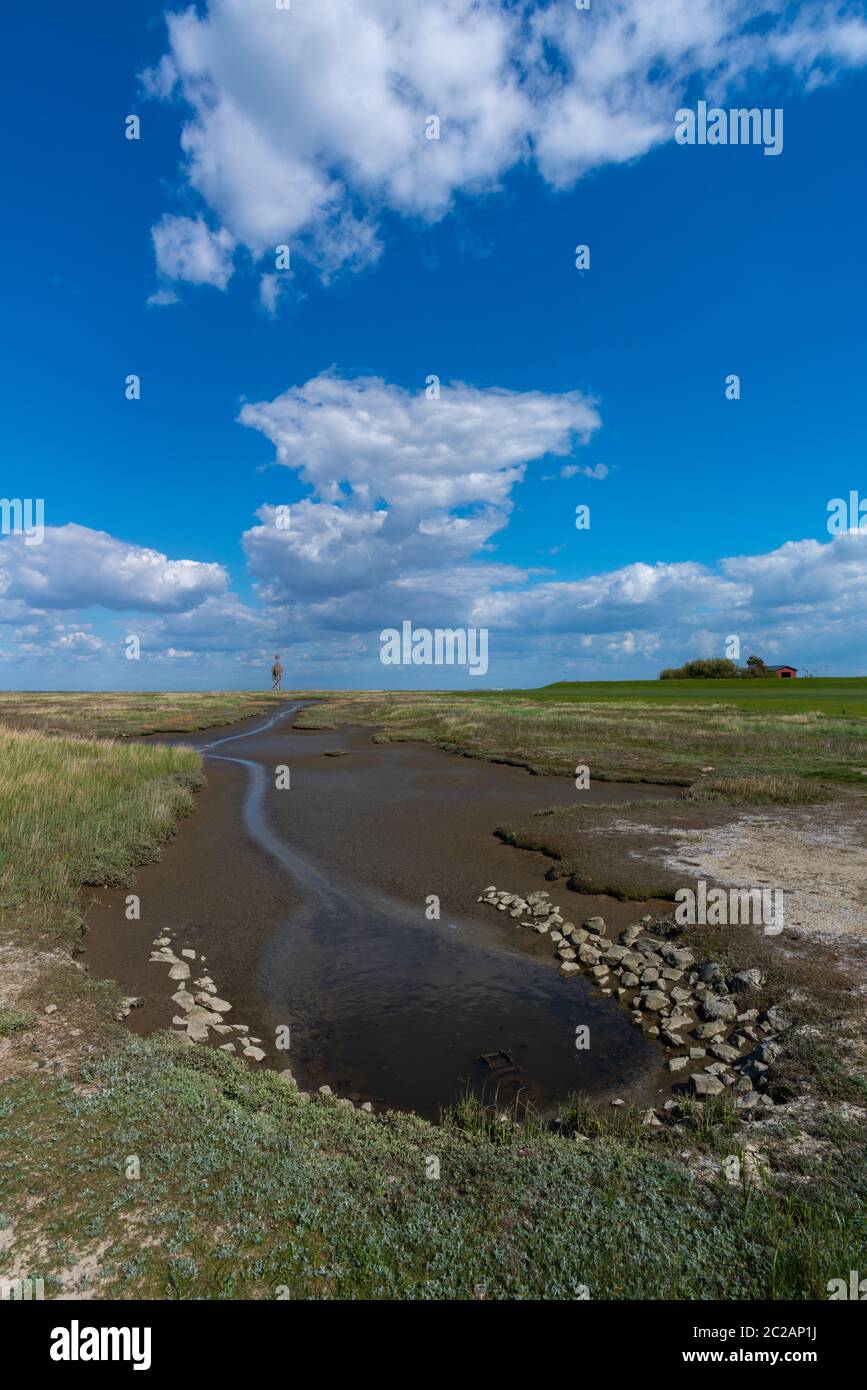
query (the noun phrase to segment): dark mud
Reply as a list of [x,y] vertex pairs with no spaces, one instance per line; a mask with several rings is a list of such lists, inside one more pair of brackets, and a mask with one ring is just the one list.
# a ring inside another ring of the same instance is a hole
[[[145,1004],[130,1015],[129,1025],[143,1034],[169,1025],[177,1010],[165,967],[149,961],[152,939],[168,931],[174,949],[193,948],[232,1009],[226,1021],[248,1023],[274,1067],[290,1066],[303,1088],[329,1084],[337,1094],[436,1117],[466,1087],[507,1102],[518,1095],[547,1112],[571,1090],[653,1103],[664,1084],[661,1049],[631,1024],[626,1012],[583,979],[561,979],[551,942],[475,900],[488,884],[524,893],[546,886],[572,921],[600,912],[614,931],[665,905],[577,895],[545,880],[550,858],[504,845],[493,833],[496,826],[544,807],[575,804],[571,780],[535,777],[519,769],[463,759],[418,744],[373,745],[369,727],[316,733],[291,730],[293,706],[272,718],[164,741],[192,744],[204,753],[208,786],[158,863],[141,867],[134,888],[141,901],[141,921],[125,920],[125,891],[91,890],[85,958],[93,976],[116,978],[125,994],[144,996]],[[667,794],[663,787],[601,783],[582,793],[582,803],[614,804]],[[498,1079],[478,1058],[505,1049],[516,1068]],[[590,1025],[590,1050],[574,1049],[577,1025]],[[427,920],[426,901],[434,894],[440,900],[440,920]],[[276,789],[278,767],[290,767],[291,789]],[[290,1027],[290,1050],[277,1050],[277,1029]]]

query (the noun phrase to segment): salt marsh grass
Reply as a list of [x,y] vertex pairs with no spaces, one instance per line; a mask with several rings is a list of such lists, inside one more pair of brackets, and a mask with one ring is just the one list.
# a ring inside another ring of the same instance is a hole
[[763,709],[744,710],[731,703],[687,703],[544,701],[504,693],[477,698],[434,694],[425,697],[374,693],[335,696],[302,712],[295,723],[302,728],[347,722],[379,725],[378,740],[419,740],[482,758],[519,764],[539,773],[570,776],[578,763],[589,765],[593,779],[660,782],[688,786],[712,772],[720,779],[753,778],[767,801],[768,778],[779,778],[778,793],[786,800],[816,800],[816,794],[793,795],[792,783],[822,780],[863,784],[867,760],[867,722],[860,718],[811,712],[778,713]]
[[160,843],[171,836],[176,819],[192,810],[192,790],[201,783],[199,755],[190,748],[65,738],[9,729],[0,731],[0,906],[62,908],[74,905],[80,884],[125,884],[135,865],[156,857]]

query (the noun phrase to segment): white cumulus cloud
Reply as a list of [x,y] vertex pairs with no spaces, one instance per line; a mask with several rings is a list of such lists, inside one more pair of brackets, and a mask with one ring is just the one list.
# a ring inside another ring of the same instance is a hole
[[[348,379],[329,372],[270,401],[244,405],[239,420],[263,432],[275,446],[277,462],[294,471],[313,494],[291,507],[291,526],[274,507],[261,508],[258,525],[244,535],[249,565],[268,601],[279,602],[304,596],[330,602],[329,623],[358,610],[358,594],[402,585],[401,604],[446,582],[446,574],[462,573],[465,585],[482,582],[478,567],[469,563],[508,522],[513,487],[523,478],[527,463],[549,454],[564,456],[589,439],[601,423],[594,403],[577,391],[558,394],[484,389],[464,384],[442,385],[439,399],[428,399],[424,389],[414,393],[371,377]],[[520,574],[500,566],[494,571],[503,580]]]
[[[233,273],[232,255],[235,244],[234,239],[224,227],[214,233],[201,218],[194,219],[166,214],[152,230],[158,272],[166,280],[184,280],[194,284],[208,284],[224,290]],[[164,304],[172,301],[165,292],[157,292],[150,302]]]
[[[398,0],[292,0],[291,10],[245,0],[211,0],[167,16],[169,52],[143,78],[150,96],[180,101],[186,117],[181,136],[184,177],[222,224],[220,233],[197,232],[196,251],[167,253],[178,278],[224,284],[230,241],[212,246],[207,237],[243,243],[257,260],[288,238],[298,239],[325,278],[341,266],[361,268],[380,254],[377,220],[382,209],[433,220],[448,212],[456,194],[494,189],[511,168],[532,160],[550,185],[565,188],[593,168],[641,156],[673,134],[674,112],[695,84],[718,100],[776,66],[788,69],[807,89],[867,60],[867,23],[861,6],[832,0],[614,0],[578,12],[567,0]],[[439,139],[427,139],[431,115],[439,118]],[[203,257],[211,262],[211,274],[200,273]]]
[[222,566],[188,559],[172,560],[157,551],[129,544],[106,533],[71,523],[61,527],[46,527],[43,543],[28,547],[21,536],[11,535],[0,543],[0,595],[8,602],[41,610],[73,609],[96,605],[109,609],[165,612],[180,611],[201,604],[207,597],[225,592],[228,578]]

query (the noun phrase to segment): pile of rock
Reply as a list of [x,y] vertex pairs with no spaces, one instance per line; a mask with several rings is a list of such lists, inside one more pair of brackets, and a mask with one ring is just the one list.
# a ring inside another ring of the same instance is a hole
[[[171,998],[181,1011],[172,1020],[181,1037],[190,1044],[210,1043],[212,1034],[228,1039],[218,1045],[220,1049],[235,1054],[239,1047],[244,1057],[259,1063],[267,1057],[259,1038],[251,1036],[248,1024],[226,1023],[225,1015],[232,1010],[232,1004],[218,996],[217,987],[209,974],[203,973],[189,984],[192,971],[190,962],[197,963],[197,953],[191,948],[182,948],[179,955],[172,949],[171,936],[167,933],[153,940],[149,961],[169,965],[169,978],[180,983]],[[289,1068],[285,1068],[277,1074],[285,1084],[297,1092],[297,1083]],[[131,1007],[142,1004],[142,999],[124,999],[121,1006],[130,1005],[118,1018],[127,1017]],[[352,1099],[336,1098],[335,1103],[342,1107],[355,1109]],[[329,1086],[321,1086],[318,1093],[324,1098],[331,1098],[334,1094]],[[359,1105],[361,1112],[372,1113],[373,1107],[369,1101]],[[311,1098],[308,1092],[298,1091],[299,1099],[306,1101]],[[198,959],[198,967],[204,966],[206,957],[202,955]]]
[[[173,951],[169,934],[154,939],[150,961],[169,965],[169,978],[180,983],[178,989],[171,997],[180,1011],[171,1021],[188,1043],[209,1043],[212,1033],[228,1039],[218,1045],[223,1050],[234,1053],[239,1046],[244,1056],[253,1061],[262,1061],[266,1054],[260,1045],[261,1039],[250,1036],[249,1026],[245,1024],[227,1023],[224,1016],[233,1009],[231,1003],[219,997],[215,983],[207,973],[203,973],[188,986],[191,974],[191,962],[196,962],[197,954],[192,948],[183,948],[178,955]],[[199,957],[199,966],[204,965],[205,957]]]
[[566,920],[546,891],[536,891],[523,897],[488,886],[478,900],[508,913],[521,925],[549,935],[561,962],[560,973],[567,977],[585,972],[605,994],[612,994],[632,1012],[633,1022],[649,1035],[659,1039],[669,1053],[668,1068],[690,1094],[701,1099],[730,1090],[739,1109],[749,1112],[773,1106],[767,1091],[770,1067],[783,1051],[781,1036],[792,1023],[779,1007],[761,1012],[749,1006],[749,995],[761,987],[764,979],[758,969],[745,969],[728,976],[715,961],[697,965],[693,952],[649,931],[650,916],[622,931],[618,943],[607,940],[605,921],[593,916],[579,927]]

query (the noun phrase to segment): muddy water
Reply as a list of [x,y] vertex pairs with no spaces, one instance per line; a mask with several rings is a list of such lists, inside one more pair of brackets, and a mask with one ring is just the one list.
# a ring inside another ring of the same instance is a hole
[[[545,885],[573,921],[600,911],[616,930],[657,906],[580,897],[546,881],[547,857],[506,846],[493,835],[495,825],[550,806],[574,804],[573,783],[407,744],[373,745],[369,727],[318,733],[291,730],[292,706],[272,718],[164,741],[194,743],[204,754],[209,785],[159,862],[138,870],[141,921],[125,920],[125,892],[92,889],[85,958],[93,975],[118,979],[124,992],[145,998],[128,1023],[143,1034],[169,1025],[177,1010],[165,966],[148,962],[152,939],[169,931],[174,949],[193,948],[233,1009],[227,1019],[249,1024],[275,1067],[290,1066],[303,1088],[328,1083],[336,1093],[434,1117],[466,1087],[507,1100],[518,1093],[545,1111],[571,1090],[644,1099],[659,1087],[660,1049],[631,1025],[625,1013],[583,979],[562,980],[550,942],[475,900],[488,883],[524,893]],[[615,802],[667,794],[663,788],[602,784],[580,794],[585,801]],[[479,1058],[503,1049],[511,1055],[516,1070],[497,1077]],[[573,1034],[580,1023],[590,1026],[590,1050],[576,1051]],[[276,789],[276,768],[290,767],[291,789]],[[427,920],[426,902],[434,894],[440,901],[440,920]],[[275,1047],[276,1029],[289,1027],[289,1051]]]

